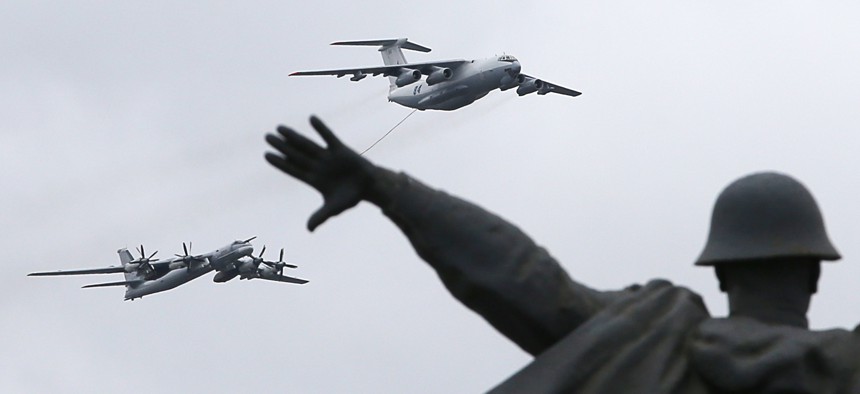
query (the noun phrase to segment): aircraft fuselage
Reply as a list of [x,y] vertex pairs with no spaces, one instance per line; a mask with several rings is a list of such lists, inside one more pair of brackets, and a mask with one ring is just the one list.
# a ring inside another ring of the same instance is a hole
[[243,257],[252,255],[253,248],[248,242],[236,241],[215,251],[200,256],[202,261],[194,262],[187,268],[175,269],[156,279],[146,281],[135,286],[128,286],[125,295],[125,300],[131,300],[147,295],[169,290],[191,281],[216,269],[221,270],[228,269]]
[[493,56],[492,58],[473,60],[457,68],[450,79],[432,85],[428,85],[425,78],[420,81],[392,90],[387,98],[391,101],[404,106],[421,110],[431,109],[436,110],[454,110],[470,104],[486,95],[491,91],[503,87],[506,81],[510,81],[519,74],[521,67],[518,61],[505,61]]

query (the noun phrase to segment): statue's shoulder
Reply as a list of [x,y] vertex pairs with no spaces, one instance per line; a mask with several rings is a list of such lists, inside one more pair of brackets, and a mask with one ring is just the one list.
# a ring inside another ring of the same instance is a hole
[[702,298],[699,294],[688,288],[683,286],[677,285],[668,280],[660,278],[649,280],[645,285],[631,285],[624,290],[635,297],[641,297],[646,294],[651,294],[658,295],[662,297],[668,297],[679,300],[683,299],[693,303],[707,311],[707,309]]

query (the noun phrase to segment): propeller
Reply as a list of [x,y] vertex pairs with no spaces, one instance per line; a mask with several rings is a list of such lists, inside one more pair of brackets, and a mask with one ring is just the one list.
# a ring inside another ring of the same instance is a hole
[[263,260],[263,255],[265,252],[266,248],[265,244],[261,250],[257,258],[252,255],[248,257],[250,257],[255,269],[261,263],[262,263],[266,262]]
[[144,247],[142,244],[138,247],[136,249],[142,257],[131,261],[130,264],[138,264],[138,271],[143,271],[144,275],[148,274],[154,270],[150,262],[154,261],[158,261],[158,259],[152,259],[158,252],[157,250],[147,257],[145,253]]
[[[283,269],[286,267],[293,268],[297,268],[297,265],[289,264],[284,262],[283,259],[284,252],[284,248],[281,248],[280,252],[279,261],[275,262],[267,261],[263,260],[262,263],[266,264],[277,271],[278,275],[283,276]],[[261,256],[262,258],[262,251]]]
[[179,258],[173,262],[180,261],[185,263],[187,269],[191,270],[191,264],[194,260],[198,260],[198,258],[192,255],[189,255],[189,250],[193,243],[189,242],[187,246],[185,242],[182,243],[183,247],[184,255],[174,254]]

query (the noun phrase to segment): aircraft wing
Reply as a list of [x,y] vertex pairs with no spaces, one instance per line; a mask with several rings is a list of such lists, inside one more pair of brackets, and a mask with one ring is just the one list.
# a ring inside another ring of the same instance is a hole
[[289,74],[291,76],[329,75],[340,77],[350,74],[357,76],[360,75],[368,75],[377,76],[381,74],[384,76],[395,76],[400,74],[401,70],[406,69],[411,69],[418,70],[425,75],[429,74],[437,68],[448,68],[455,69],[468,61],[459,59],[453,60],[415,63],[411,63],[396,65],[342,69],[307,71],[300,71]]
[[41,272],[37,272],[28,274],[28,276],[46,276],[69,275],[79,275],[96,274],[100,274],[119,273],[124,272],[124,268],[120,266],[114,266],[110,267],[104,268],[87,269],[75,270],[63,271]]
[[[543,95],[549,93],[556,93],[570,96],[575,97],[580,95],[583,93],[567,88],[542,80],[544,86],[536,92],[540,95]],[[527,78],[538,79],[525,74],[520,74]]]

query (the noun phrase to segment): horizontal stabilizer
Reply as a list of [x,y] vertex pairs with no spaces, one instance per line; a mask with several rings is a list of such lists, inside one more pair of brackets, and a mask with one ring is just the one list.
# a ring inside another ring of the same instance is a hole
[[140,280],[133,280],[129,281],[125,281],[94,284],[82,286],[82,288],[95,288],[99,287],[122,286],[130,286],[138,284],[143,282]]
[[275,275],[268,275],[260,276],[261,279],[288,283],[299,284],[304,284],[309,282],[308,280],[282,275],[273,274]]
[[332,42],[331,45],[352,46],[378,46],[382,47],[380,51],[396,46],[405,49],[423,52],[430,52],[431,49],[408,41],[405,37],[398,39],[369,40],[349,41]]
[[276,280],[288,283],[300,284],[303,284],[308,283],[308,280],[300,279],[287,276],[282,276]]

